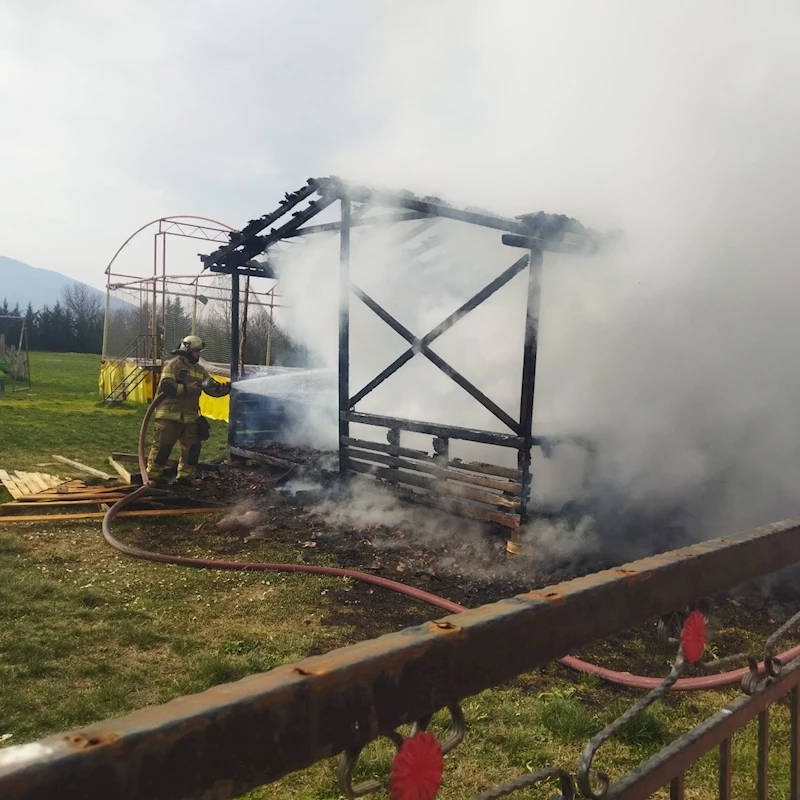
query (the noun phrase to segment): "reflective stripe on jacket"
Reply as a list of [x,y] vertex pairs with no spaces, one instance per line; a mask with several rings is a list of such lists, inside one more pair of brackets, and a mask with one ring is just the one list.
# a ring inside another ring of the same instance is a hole
[[[202,392],[199,384],[208,377],[208,372],[199,364],[193,363],[184,356],[180,355],[169,361],[163,366],[161,378],[159,385],[159,392],[165,391],[172,396],[167,396],[157,409],[155,415],[156,419],[173,420],[190,423],[196,422],[199,415],[199,399]],[[193,381],[198,384],[197,388],[190,390],[186,384]]]

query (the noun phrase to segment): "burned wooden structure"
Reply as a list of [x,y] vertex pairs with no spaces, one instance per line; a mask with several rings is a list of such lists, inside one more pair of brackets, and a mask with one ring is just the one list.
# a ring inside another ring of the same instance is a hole
[[[526,519],[531,487],[531,450],[537,446],[547,450],[564,440],[533,435],[533,410],[536,373],[541,275],[545,252],[593,253],[609,238],[565,216],[540,213],[509,218],[477,210],[456,208],[436,198],[369,188],[332,177],[309,180],[304,188],[287,195],[275,211],[248,223],[241,231],[231,233],[229,243],[202,259],[207,270],[232,276],[232,312],[231,375],[235,381],[238,367],[238,287],[241,276],[275,276],[270,260],[277,245],[289,239],[327,231],[339,234],[338,429],[340,471],[343,475],[368,474],[405,490],[409,498],[503,526],[510,531],[509,551],[518,552],[520,526]],[[401,236],[405,244],[429,230],[439,220],[453,220],[498,231],[504,245],[526,251],[446,319],[420,337],[408,329],[350,278],[351,231],[358,226],[391,224],[419,220],[419,224]],[[434,341],[519,274],[528,271],[526,323],[521,339],[523,362],[518,411],[510,414],[447,362],[432,347]],[[505,432],[466,428],[359,412],[357,406],[363,399],[416,355],[422,355],[505,425]],[[365,385],[353,392],[350,379],[350,298],[356,297],[409,344],[403,353]],[[516,450],[516,468],[457,461],[450,456],[451,442],[468,441]],[[350,426],[357,423],[385,429],[386,443],[352,438]],[[402,446],[403,431],[431,436],[432,453]],[[336,203],[340,207],[340,219],[316,225],[305,224]],[[236,420],[235,393],[232,397],[231,419]]]

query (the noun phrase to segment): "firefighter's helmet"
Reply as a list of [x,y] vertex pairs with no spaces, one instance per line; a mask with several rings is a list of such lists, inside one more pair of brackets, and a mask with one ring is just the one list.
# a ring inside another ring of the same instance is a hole
[[189,353],[193,351],[205,349],[205,342],[199,337],[191,335],[184,337],[180,344],[179,349],[180,353]]

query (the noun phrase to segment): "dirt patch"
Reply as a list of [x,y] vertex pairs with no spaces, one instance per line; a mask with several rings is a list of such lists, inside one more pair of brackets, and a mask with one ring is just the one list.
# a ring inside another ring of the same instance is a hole
[[[227,501],[237,508],[257,508],[263,520],[251,536],[290,547],[296,562],[340,566],[398,581],[473,608],[614,565],[596,562],[546,567],[532,559],[508,557],[505,550],[506,533],[466,521],[462,526],[441,512],[425,509],[424,531],[411,524],[348,524],[349,515],[332,512],[349,501],[345,497],[330,499],[336,493],[336,479],[315,469],[314,452],[297,450],[292,457],[310,466],[297,477],[291,500],[275,492],[274,484],[286,470],[261,465],[224,463],[202,489],[204,496]],[[760,653],[765,639],[797,609],[792,599],[769,593],[762,585],[737,590],[736,598],[714,598],[708,614],[708,660],[745,651]],[[351,625],[368,638],[447,613],[409,600],[399,601],[391,592],[359,582],[331,589],[323,625]],[[654,623],[637,630],[626,632],[586,649],[581,655],[606,667],[656,676],[666,675],[677,650],[677,641],[664,641]],[[250,545],[232,537],[228,542],[217,542],[213,548],[237,559],[249,559]],[[308,496],[308,486],[314,486],[315,497],[328,491],[327,499],[317,504]],[[780,651],[796,641],[790,637],[782,641]],[[286,459],[286,449],[275,449],[274,455]],[[705,674],[697,667],[692,667],[687,674]],[[442,535],[425,533],[440,529],[448,532]]]

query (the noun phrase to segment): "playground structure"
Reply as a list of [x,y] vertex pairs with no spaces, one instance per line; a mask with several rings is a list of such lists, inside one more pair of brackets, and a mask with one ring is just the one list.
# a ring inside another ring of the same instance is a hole
[[5,375],[9,377],[12,383],[11,392],[29,390],[31,386],[29,351],[27,321],[25,317],[13,316],[0,316],[0,397],[5,393]]
[[[106,267],[106,298],[101,365],[99,383],[105,401],[110,404],[126,401],[149,402],[158,383],[161,367],[181,338],[189,333],[200,336],[208,344],[203,356],[204,365],[215,375],[230,376],[229,360],[232,335],[231,306],[241,307],[236,333],[236,372],[255,373],[267,370],[273,359],[273,335],[275,328],[276,284],[258,290],[246,280],[233,301],[231,281],[223,276],[210,275],[204,271],[172,271],[168,265],[168,238],[174,237],[217,244],[225,241],[234,228],[205,217],[178,215],[156,219],[136,230],[120,247]],[[153,235],[152,262],[142,269],[120,267],[120,258],[137,237]],[[218,419],[228,419],[228,398],[211,398],[204,395],[202,405],[203,415]]]

